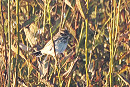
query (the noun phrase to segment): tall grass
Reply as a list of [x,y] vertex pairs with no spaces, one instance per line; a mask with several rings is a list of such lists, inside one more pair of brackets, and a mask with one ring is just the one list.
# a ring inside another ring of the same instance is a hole
[[10,82],[11,68],[11,29],[10,24],[11,26],[10,19],[10,0],[8,0],[8,35],[9,33],[8,37],[9,49],[9,56],[8,60],[9,64],[8,67],[9,65],[8,72],[8,87],[10,87]]
[[20,40],[19,29],[19,0],[16,0],[16,27],[18,40],[17,41],[17,49],[16,62],[15,61],[16,65],[16,72],[15,70],[16,74],[15,81],[15,86],[17,87],[18,85],[18,79],[19,67],[18,68],[19,62],[19,58],[20,60],[19,55],[19,48],[20,50],[19,45]]
[[[86,86],[88,87],[89,85],[89,81],[88,68],[87,69],[88,65],[88,62],[87,64],[88,60],[88,50],[87,46],[88,42],[87,43],[88,39],[87,40],[88,36],[88,19],[89,18],[85,19],[86,31],[85,46],[85,56],[86,62],[85,66],[86,70]],[[88,2],[90,1],[87,0],[87,8],[86,6],[87,10],[89,5]],[[88,15],[88,10],[87,13]]]
[[[129,79],[129,56],[130,52],[129,39],[129,11],[129,1],[125,0],[89,0],[35,0],[0,0],[1,4],[0,9],[1,13],[0,28],[0,33],[3,41],[0,42],[0,78],[0,86],[27,86],[44,86],[55,87],[53,86],[60,87],[64,86],[71,87],[90,87],[88,86],[95,87],[100,87],[104,86],[108,87],[119,86],[130,86]],[[46,55],[40,57],[36,57],[31,53],[33,52],[45,46],[45,45],[49,40],[53,41],[53,37],[59,30],[67,28],[70,34],[72,35],[69,41],[67,48],[63,54],[53,57],[48,55],[48,59],[45,61],[45,64],[42,64],[41,68],[49,72],[43,71],[39,72],[37,59],[40,58],[41,62],[44,59]],[[40,72],[46,74],[42,79]],[[49,69],[47,70],[46,65]]]

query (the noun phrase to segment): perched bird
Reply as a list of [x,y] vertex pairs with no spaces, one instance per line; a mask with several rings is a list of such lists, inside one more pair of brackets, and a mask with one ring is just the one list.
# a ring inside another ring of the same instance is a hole
[[[54,58],[56,52],[56,55],[62,53],[63,53],[63,52],[67,47],[69,37],[70,39],[70,35],[68,31],[69,30],[62,30],[60,31],[53,37],[53,41],[51,40],[48,42],[47,43],[42,49],[38,51],[33,53],[35,55],[38,57],[46,54],[49,55],[53,56]],[[54,47],[55,45],[55,53],[54,51]],[[53,43],[54,41],[54,44]]]

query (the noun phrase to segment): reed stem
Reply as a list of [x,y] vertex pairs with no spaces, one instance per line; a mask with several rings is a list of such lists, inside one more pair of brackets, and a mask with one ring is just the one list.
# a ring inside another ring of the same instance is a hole
[[11,71],[10,73],[11,67],[11,31],[10,24],[11,26],[10,21],[10,0],[8,0],[8,38],[9,50],[9,57],[8,61],[9,61],[8,74],[8,87],[10,87],[10,75]]
[[[85,57],[86,61],[85,65],[86,71],[86,87],[90,86],[89,85],[89,80],[88,71],[88,67],[87,69],[88,64],[87,61],[88,63],[88,59],[87,55],[88,57],[87,53],[88,49],[87,48],[87,43],[88,45],[87,41],[88,35],[87,36],[88,30],[87,32],[88,28],[88,19],[89,18],[85,19],[86,28],[86,32],[85,45]],[[88,1],[90,0],[87,0],[87,10],[88,8]],[[88,10],[87,13],[88,15]]]
[[17,87],[18,85],[18,70],[19,72],[18,67],[18,65],[19,61],[18,63],[19,57],[19,42],[20,38],[19,33],[19,0],[16,0],[16,27],[18,40],[17,43],[17,51],[16,64],[16,73],[15,82],[16,82],[15,86]]

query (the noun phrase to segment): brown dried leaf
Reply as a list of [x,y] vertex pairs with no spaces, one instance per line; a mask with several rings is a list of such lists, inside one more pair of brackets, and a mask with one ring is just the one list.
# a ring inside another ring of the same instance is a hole
[[119,72],[118,74],[120,74],[126,71],[127,71],[129,66],[127,65],[125,65]]
[[[21,50],[19,51],[19,55],[27,62],[23,63],[22,67],[24,67],[24,65],[28,64],[32,66],[33,68],[34,69],[38,71],[38,69],[32,64],[28,61],[27,60],[27,59],[23,54]],[[12,52],[13,50],[16,54],[17,52],[17,48],[12,45],[11,46]]]
[[[22,50],[27,51],[27,46],[22,43],[20,43],[19,46]],[[31,50],[30,46],[28,49],[29,50]]]
[[[21,50],[20,49],[19,54],[22,58],[26,60],[27,59],[23,54]],[[11,46],[12,52],[13,50],[16,54],[17,52],[17,48],[15,48],[12,44]]]
[[37,45],[37,41],[36,41],[34,36],[32,32],[29,32],[31,31],[27,28],[24,28],[24,33],[25,31],[26,38],[29,42],[32,48],[33,47],[36,45]]
[[65,59],[61,59],[60,62],[64,62],[66,63],[62,64],[62,68],[63,67],[69,62],[71,61],[69,59],[74,53],[72,50],[68,55],[63,58]]
[[38,60],[37,63],[38,61],[38,68],[40,72],[40,76],[41,78],[45,76],[46,75],[48,71],[49,65],[48,63],[50,62],[45,60],[47,60],[47,55],[43,61]]
[[68,1],[70,0],[65,0],[65,3],[74,10],[70,2]]
[[67,78],[73,73],[74,69],[75,65],[76,67],[76,62],[78,61],[79,57],[77,57],[72,63],[71,61],[71,65],[67,71],[62,75],[64,77],[62,78]]
[[76,0],[76,4],[79,11],[81,15],[85,20],[86,16],[86,13],[87,9],[86,8],[86,4],[85,6],[86,2],[83,0]]
[[66,25],[69,30],[70,34],[72,34],[75,39],[77,42],[78,43],[79,43],[76,36],[76,32],[72,27],[66,19]]
[[117,74],[119,77],[119,79],[120,77],[122,81],[125,82],[126,85],[130,86],[130,81],[128,80],[124,77],[117,73]]
[[130,54],[130,51],[129,51],[125,52],[125,53],[121,55],[117,58],[118,60],[121,59],[125,58],[125,56]]
[[33,22],[29,27],[31,32],[34,33],[38,30],[38,28]]

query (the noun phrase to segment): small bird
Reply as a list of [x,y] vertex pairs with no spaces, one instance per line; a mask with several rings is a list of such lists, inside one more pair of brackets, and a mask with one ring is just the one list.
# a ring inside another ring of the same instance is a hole
[[[33,53],[35,55],[38,57],[46,54],[49,55],[53,56],[54,58],[56,52],[56,55],[62,53],[63,53],[63,52],[67,47],[68,41],[70,37],[70,35],[68,31],[69,30],[62,30],[60,31],[53,37],[53,41],[51,40],[48,42],[47,43],[42,49],[38,51]],[[54,47],[55,45],[55,53],[54,51]],[[53,43],[54,41],[54,44]]]

